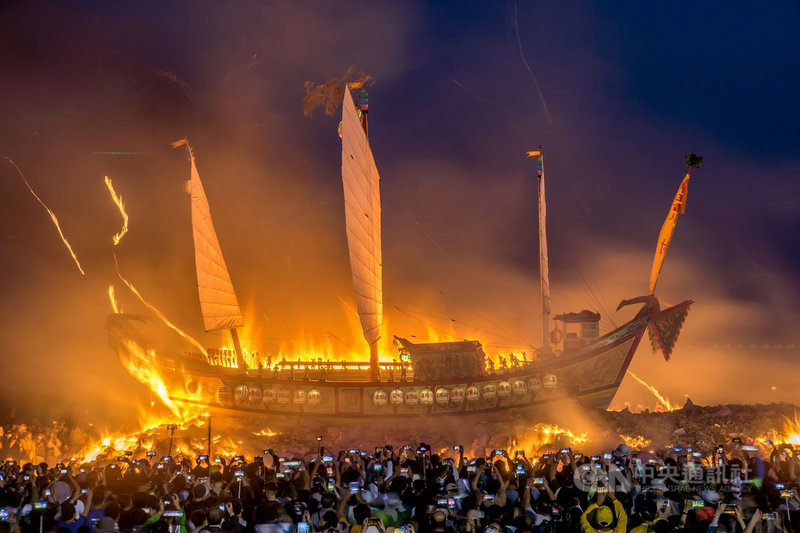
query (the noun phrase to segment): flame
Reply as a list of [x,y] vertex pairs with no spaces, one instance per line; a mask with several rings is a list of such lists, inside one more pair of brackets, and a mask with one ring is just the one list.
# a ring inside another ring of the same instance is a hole
[[769,446],[766,441],[770,440],[774,445],[789,444],[793,446],[800,446],[800,415],[796,410],[792,419],[785,417],[785,424],[781,430],[774,430],[763,435],[756,437],[755,441],[759,444],[765,447]]
[[528,430],[524,436],[513,439],[511,445],[508,449],[509,453],[519,449],[538,451],[541,450],[555,450],[562,447],[568,447],[582,446],[592,441],[587,433],[576,433],[570,430],[555,425],[544,423],[538,423]]
[[256,432],[253,433],[253,436],[260,437],[272,437],[277,435],[279,434],[266,427]]
[[105,176],[105,183],[114,202],[117,206],[123,219],[123,225],[120,231],[113,236],[113,242],[115,246],[118,245],[122,238],[128,232],[128,217],[123,202],[122,197],[117,194],[113,186],[111,179],[107,176]]
[[48,213],[59,234],[60,237],[73,259],[77,267],[82,275],[86,275],[76,255],[61,229],[58,219],[54,213],[42,200],[36,193],[18,166],[9,157],[2,155],[17,171],[22,178],[25,184],[30,192]]
[[629,370],[626,372],[633,377],[637,381],[648,389],[655,397],[661,406],[663,406],[667,411],[671,411],[675,410],[680,409],[680,407],[671,403],[668,398],[663,395],[653,386],[649,384],[640,378],[635,374]]
[[646,449],[653,442],[642,435],[632,435],[630,436],[622,434],[619,434],[619,436],[628,447],[629,449],[634,450],[639,450]]

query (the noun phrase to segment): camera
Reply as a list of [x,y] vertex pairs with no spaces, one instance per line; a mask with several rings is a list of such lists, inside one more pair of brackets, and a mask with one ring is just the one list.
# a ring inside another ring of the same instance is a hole
[[156,456],[156,452],[154,451],[148,451],[146,454],[147,457],[152,457]]

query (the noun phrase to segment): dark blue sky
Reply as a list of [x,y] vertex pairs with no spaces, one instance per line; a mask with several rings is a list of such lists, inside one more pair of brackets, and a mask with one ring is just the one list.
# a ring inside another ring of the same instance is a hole
[[[22,377],[32,369],[15,361],[18,353],[65,353],[50,372],[75,377],[76,369],[100,360],[116,380],[128,379],[105,347],[106,286],[115,281],[109,240],[120,220],[101,182],[109,174],[127,202],[132,230],[118,250],[123,271],[170,316],[199,336],[185,199],[180,191],[187,163],[168,143],[188,133],[194,144],[234,283],[254,315],[264,319],[261,341],[331,331],[348,338],[344,307],[351,303],[344,238],[336,117],[302,115],[303,82],[338,76],[351,64],[376,78],[370,90],[371,140],[382,176],[386,314],[393,334],[409,335],[427,327],[493,342],[539,343],[535,200],[532,165],[523,152],[542,143],[546,152],[554,307],[557,312],[594,308],[618,323],[626,317],[606,313],[620,299],[645,293],[655,238],[683,173],[683,154],[692,150],[707,158],[690,183],[687,212],[679,223],[657,293],[667,303],[693,297],[697,302],[685,331],[685,346],[749,342],[797,342],[800,209],[797,85],[800,80],[800,8],[797,2],[746,3],[544,2],[330,2],[4,2],[0,9],[0,152],[12,158],[59,217],[88,273],[80,278],[46,216],[5,161],[0,172],[3,337],[10,340],[3,358]],[[549,121],[520,54],[518,40],[549,108]],[[142,156],[100,156],[99,151],[144,151]]]

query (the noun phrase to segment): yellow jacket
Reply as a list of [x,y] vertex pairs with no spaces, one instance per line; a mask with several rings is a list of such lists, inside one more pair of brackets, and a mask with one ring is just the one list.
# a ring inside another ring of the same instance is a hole
[[597,503],[590,504],[581,516],[580,520],[582,533],[597,533],[611,531],[615,533],[627,533],[627,516],[621,503],[616,499],[612,500],[614,513],[616,518],[616,524],[614,528],[602,529],[595,529],[591,523],[590,519],[599,507]]

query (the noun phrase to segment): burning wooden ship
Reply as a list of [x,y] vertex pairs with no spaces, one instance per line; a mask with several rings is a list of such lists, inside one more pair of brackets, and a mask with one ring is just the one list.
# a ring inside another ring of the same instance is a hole
[[659,237],[648,296],[626,300],[619,305],[642,303],[642,308],[632,320],[604,335],[599,334],[600,315],[587,311],[552,317],[562,325],[550,331],[550,297],[546,229],[545,178],[541,148],[527,154],[537,162],[539,209],[540,270],[543,346],[531,360],[514,358],[496,369],[487,359],[479,340],[417,344],[395,336],[398,359],[392,362],[379,362],[377,347],[382,321],[381,209],[379,175],[368,140],[366,91],[359,92],[357,105],[348,89],[344,93],[340,128],[347,239],[357,307],[370,358],[363,361],[281,361],[267,367],[249,363],[236,331],[244,322],[212,221],[209,205],[191,151],[187,143],[191,165],[191,211],[199,298],[206,331],[230,330],[233,346],[232,350],[204,349],[197,343],[164,349],[149,332],[151,319],[117,312],[109,317],[108,330],[111,344],[133,376],[158,392],[164,401],[216,411],[331,418],[396,417],[466,414],[544,405],[569,398],[586,405],[605,409],[613,399],[646,329],[654,349],[660,349],[668,358],[692,301],[686,301],[662,311],[653,292],[678,214],[683,209],[691,169],[699,165],[699,160],[686,161],[689,167]]

